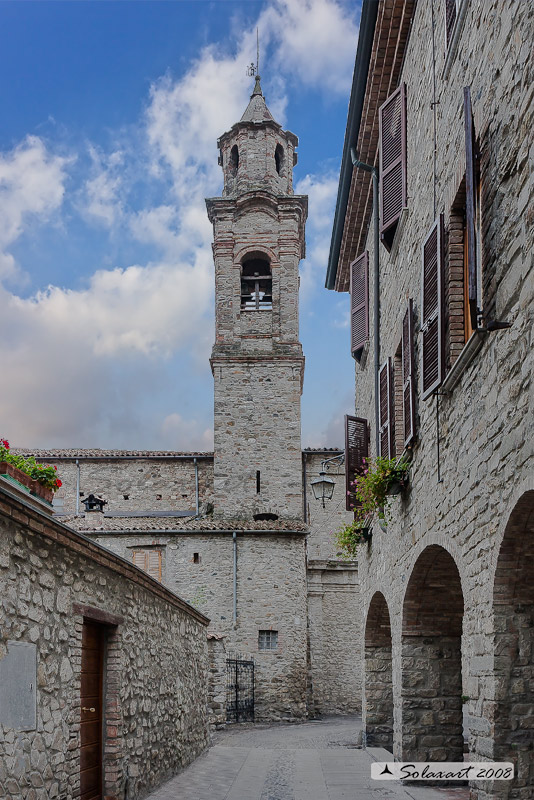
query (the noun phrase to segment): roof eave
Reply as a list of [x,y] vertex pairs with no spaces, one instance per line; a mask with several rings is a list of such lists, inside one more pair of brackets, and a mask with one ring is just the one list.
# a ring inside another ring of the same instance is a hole
[[371,55],[379,3],[378,0],[363,0],[355,65],[348,114],[341,166],[339,183],[325,285],[327,289],[335,289],[339,257],[353,170],[352,160],[350,151],[357,141],[361,122],[362,112],[366,89],[368,72]]

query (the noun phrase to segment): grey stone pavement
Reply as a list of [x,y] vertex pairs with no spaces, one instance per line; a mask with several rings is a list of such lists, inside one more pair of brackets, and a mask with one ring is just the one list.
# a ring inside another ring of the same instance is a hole
[[247,724],[233,725],[215,733],[211,747],[180,774],[163,785],[149,796],[148,800],[467,800],[467,789],[438,789],[425,786],[403,786],[397,781],[379,782],[370,779],[370,765],[372,761],[392,760],[392,755],[378,748],[360,749],[361,718],[354,716],[328,718],[299,724],[253,725]]

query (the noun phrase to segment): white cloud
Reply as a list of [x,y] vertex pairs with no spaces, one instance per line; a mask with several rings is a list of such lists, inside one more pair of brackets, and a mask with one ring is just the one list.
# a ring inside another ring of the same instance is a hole
[[354,20],[355,6],[329,0],[278,0],[261,15],[259,23],[260,29],[266,28],[275,41],[274,64],[281,73],[290,75],[301,84],[345,94],[349,90],[356,48],[358,30]]
[[304,303],[323,279],[329,253],[333,215],[338,186],[338,177],[330,173],[323,175],[307,175],[299,181],[295,188],[296,194],[308,194],[309,215],[306,230],[307,247],[306,258],[302,263],[300,268],[301,278],[301,292]]
[[48,152],[42,140],[35,136],[29,136],[22,142],[7,154],[0,154],[0,279],[14,277],[18,269],[13,256],[7,249],[22,235],[23,231],[28,231],[33,221],[38,218],[40,222],[46,221],[61,204],[64,196],[66,175],[65,168],[72,160],[53,155]]
[[121,151],[115,151],[107,156],[98,150],[94,146],[90,146],[89,150],[93,165],[91,178],[86,181],[83,188],[82,210],[87,216],[108,227],[112,227],[122,215],[123,209],[119,194],[122,184],[121,169],[123,165],[124,155]]
[[161,433],[166,443],[165,447],[169,449],[180,449],[184,450],[193,449],[197,449],[201,451],[211,451],[213,448],[213,427],[203,427],[201,423],[196,419],[190,420],[184,419],[179,413],[172,413],[165,418],[161,426]]

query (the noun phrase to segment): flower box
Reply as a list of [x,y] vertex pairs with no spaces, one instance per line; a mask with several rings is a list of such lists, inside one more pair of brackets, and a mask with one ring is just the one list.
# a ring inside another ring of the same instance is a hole
[[28,493],[41,499],[51,506],[54,492],[50,488],[43,486],[40,482],[33,479],[27,474],[13,465],[6,462],[0,462],[0,475],[9,477],[20,485],[28,490]]

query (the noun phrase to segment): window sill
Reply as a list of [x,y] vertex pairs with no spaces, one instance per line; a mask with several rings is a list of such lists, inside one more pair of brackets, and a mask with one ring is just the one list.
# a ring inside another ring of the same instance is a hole
[[462,0],[457,16],[451,41],[447,51],[442,77],[443,80],[447,80],[451,70],[452,64],[455,59],[458,48],[460,38],[463,28],[467,12],[468,0]]
[[390,260],[394,260],[397,255],[402,234],[403,228],[405,227],[406,221],[409,215],[409,208],[403,207],[401,211],[395,232],[393,241],[391,249],[389,254]]
[[460,353],[458,357],[442,384],[441,391],[447,394],[451,393],[459,382],[463,374],[470,365],[480,350],[489,332],[477,330],[472,335]]

